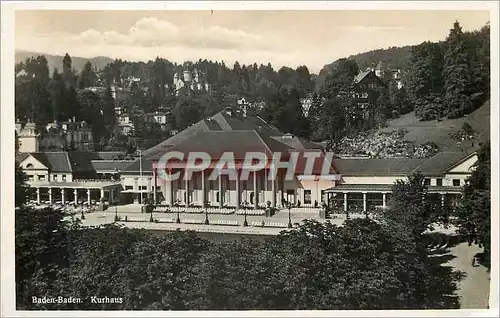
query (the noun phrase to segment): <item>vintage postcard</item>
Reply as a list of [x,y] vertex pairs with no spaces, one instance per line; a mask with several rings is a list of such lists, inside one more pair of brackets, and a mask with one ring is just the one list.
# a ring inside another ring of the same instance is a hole
[[2,316],[166,315],[171,316],[400,316],[492,316],[498,313],[498,2],[451,2],[69,2],[55,2],[2,2],[2,194]]

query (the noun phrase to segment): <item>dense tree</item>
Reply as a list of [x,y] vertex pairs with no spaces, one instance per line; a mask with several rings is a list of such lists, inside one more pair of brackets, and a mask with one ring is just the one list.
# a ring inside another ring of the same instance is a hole
[[47,123],[51,121],[53,115],[48,87],[50,80],[47,59],[43,56],[39,56],[34,58],[28,58],[25,62],[18,66],[18,69],[23,70],[25,74],[16,78],[15,99],[16,117],[26,120],[30,120],[34,122],[39,126],[43,126]]
[[319,110],[318,119],[316,122],[316,129],[314,130],[313,137],[314,140],[325,140],[329,141],[329,148],[335,148],[335,146],[340,140],[340,139],[346,135],[347,121],[345,107],[339,99],[335,98],[326,101],[321,105]]
[[490,142],[484,143],[478,152],[478,160],[474,170],[463,190],[463,198],[460,202],[459,206],[456,210],[456,223],[459,228],[459,232],[471,239],[476,239],[484,248],[484,258],[487,266],[490,266],[491,240],[491,189],[490,185],[491,181],[491,157]]
[[67,120],[70,116],[68,107],[68,103],[67,97],[68,93],[65,87],[62,77],[58,72],[56,67],[53,72],[52,78],[49,87],[50,94],[51,98],[52,110],[52,119],[60,121]]
[[81,109],[82,113],[80,118],[85,119],[86,122],[91,126],[93,135],[94,143],[98,144],[102,143],[102,139],[106,139],[109,137],[109,133],[106,127],[102,99],[98,95],[90,91],[85,90],[79,92],[77,97],[79,105],[81,105]]
[[300,102],[299,93],[296,88],[289,89],[282,86],[278,94],[266,104],[260,115],[267,121],[276,126],[277,128],[286,133],[290,133],[297,136],[309,138],[310,133],[308,120],[305,118],[302,106]]
[[92,67],[92,65],[89,60],[84,66],[78,77],[77,86],[78,88],[82,89],[96,85],[97,77]]
[[63,59],[63,64],[62,77],[67,89],[76,87],[76,76],[72,68],[72,62],[71,58],[67,52]]
[[449,118],[455,118],[460,117],[471,110],[472,106],[470,95],[471,83],[472,85],[471,72],[469,66],[469,57],[465,40],[463,34],[462,29],[456,20],[445,43],[446,52],[445,50],[443,73],[445,80],[445,87],[444,102],[446,106],[446,112]]
[[441,47],[438,43],[425,42],[414,47],[410,59],[410,65],[408,77],[408,90],[411,101],[414,106],[415,113],[420,119],[425,120],[438,119],[445,115],[445,110],[442,105],[442,99],[444,82],[443,75],[443,55]]

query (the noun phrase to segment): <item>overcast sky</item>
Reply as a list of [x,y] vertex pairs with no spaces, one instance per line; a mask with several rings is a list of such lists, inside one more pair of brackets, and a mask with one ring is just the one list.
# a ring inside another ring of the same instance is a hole
[[466,31],[481,28],[489,19],[489,11],[216,11],[17,11],[15,17],[15,47],[19,49],[43,53],[87,57],[101,56],[144,61],[160,56],[179,63],[189,60],[208,59],[225,61],[227,65],[232,65],[236,59],[242,64],[271,62],[276,68],[286,65],[294,68],[300,65],[305,65],[316,74],[323,66],[339,58],[375,49],[417,44],[426,41],[439,41],[446,37],[454,21],[458,20]]

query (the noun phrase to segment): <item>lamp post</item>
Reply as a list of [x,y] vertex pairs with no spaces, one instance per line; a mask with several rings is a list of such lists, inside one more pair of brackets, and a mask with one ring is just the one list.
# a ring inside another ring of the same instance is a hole
[[180,222],[179,211],[177,211],[177,215],[176,222],[178,225]]
[[291,208],[292,206],[290,202],[287,204],[288,212],[289,212],[288,215],[288,228],[292,228],[291,217]]
[[140,180],[139,184],[140,194],[140,202],[142,206],[143,204],[143,195],[142,188],[143,180],[142,163],[142,151],[141,149],[137,149],[138,154],[139,152],[140,168],[139,166],[140,172]]
[[153,215],[153,209],[151,205],[150,206],[149,198],[146,206],[150,211],[150,220],[148,221],[153,222],[154,222]]
[[208,212],[207,208],[205,208],[205,219],[204,223],[205,225],[209,225]]
[[115,219],[114,217],[115,222],[119,221],[119,219],[117,213],[117,205],[115,205]]
[[246,226],[244,227],[248,226],[247,217],[247,206],[248,202],[246,200],[243,204],[244,214],[244,221],[243,226]]

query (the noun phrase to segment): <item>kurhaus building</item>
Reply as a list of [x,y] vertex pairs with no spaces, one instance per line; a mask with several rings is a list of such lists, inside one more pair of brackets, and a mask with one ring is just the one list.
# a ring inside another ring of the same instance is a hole
[[[321,150],[322,146],[282,132],[258,117],[246,117],[228,109],[202,120],[163,142],[141,153],[141,157],[121,171],[122,192],[128,195],[130,201],[140,202],[147,197],[152,198],[156,204],[188,206],[200,206],[204,205],[239,208],[243,205],[255,208],[263,208],[268,204],[279,207],[287,203],[304,206],[320,206],[322,202],[329,202],[344,210],[368,210],[377,207],[386,208],[392,186],[396,180],[404,180],[413,173],[420,172],[425,176],[429,191],[440,196],[443,203],[455,201],[460,195],[461,190],[477,159],[476,152],[442,152],[430,158],[420,159],[331,159]],[[186,159],[191,152],[206,152],[213,161],[205,171],[195,171],[189,179],[183,178],[188,163]],[[244,172],[243,167],[244,156],[250,152],[264,152],[268,160],[264,169],[254,172]],[[216,170],[218,159],[227,151],[234,154],[237,178],[231,177],[230,169]],[[281,152],[281,162],[290,162],[291,153],[298,153],[292,180],[285,178],[287,165],[276,166],[272,161],[273,154]],[[184,159],[161,164],[162,156],[173,151],[184,154]],[[307,162],[305,153],[318,152],[311,169],[306,169]],[[168,174],[180,173],[180,177],[172,181],[159,177],[163,171]],[[277,170],[277,178],[271,181],[268,175]],[[209,178],[215,168],[217,179]]]

